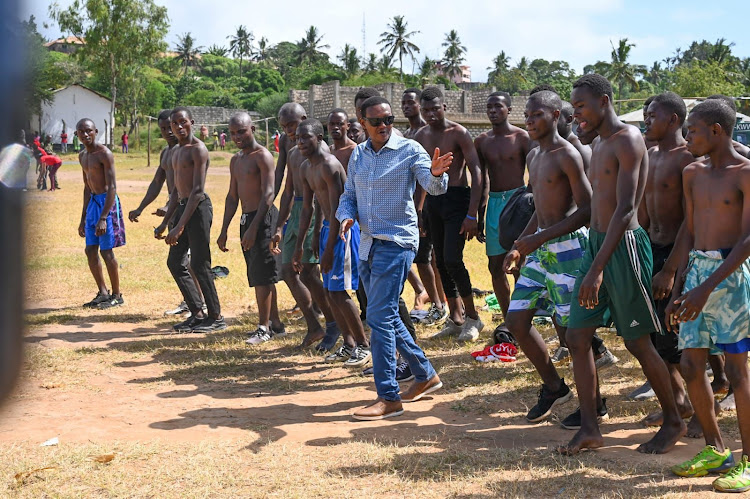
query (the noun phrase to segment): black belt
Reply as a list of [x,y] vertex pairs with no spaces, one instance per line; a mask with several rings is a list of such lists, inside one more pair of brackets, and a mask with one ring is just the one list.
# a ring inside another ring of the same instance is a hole
[[[178,204],[181,206],[187,205],[186,204],[189,199],[189,198],[190,197],[186,198],[179,199]],[[204,192],[198,199],[198,204],[206,199],[207,199],[207,195]]]

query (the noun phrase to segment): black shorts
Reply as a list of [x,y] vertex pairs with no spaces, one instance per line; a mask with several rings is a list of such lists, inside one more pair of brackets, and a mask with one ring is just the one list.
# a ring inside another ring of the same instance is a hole
[[[270,249],[271,231],[275,228],[278,217],[278,209],[271,205],[264,220],[259,226],[255,242],[251,249],[243,252],[246,261],[248,282],[250,287],[269,285],[274,284],[279,281],[280,255],[274,255]],[[255,217],[256,211],[242,214],[240,226],[240,237],[241,239]]]
[[429,220],[426,212],[423,211],[422,220],[423,227],[427,236],[422,237],[420,233],[419,243],[419,247],[415,257],[413,263],[418,264],[430,264],[433,246],[432,245],[432,241],[430,233]]
[[[655,300],[656,312],[662,328],[663,334],[656,333],[652,333],[652,341],[657,351],[663,360],[669,364],[679,364],[681,357],[681,350],[678,349],[678,335],[667,330],[665,322],[665,312],[669,302],[669,297],[661,300]],[[662,270],[672,250],[673,245],[660,246],[653,243],[651,245],[653,257],[653,276]]]

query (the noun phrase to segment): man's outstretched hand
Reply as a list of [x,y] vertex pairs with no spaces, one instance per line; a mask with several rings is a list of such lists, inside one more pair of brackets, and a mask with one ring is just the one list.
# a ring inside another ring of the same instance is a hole
[[440,156],[440,148],[435,148],[434,154],[432,160],[431,172],[433,176],[440,176],[449,170],[453,160],[453,154],[454,153],[450,152],[444,155]]

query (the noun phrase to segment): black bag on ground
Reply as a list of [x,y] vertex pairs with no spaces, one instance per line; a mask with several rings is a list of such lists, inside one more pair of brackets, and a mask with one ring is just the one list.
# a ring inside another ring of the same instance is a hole
[[532,192],[528,191],[528,186],[517,190],[511,197],[502,212],[499,219],[499,244],[509,252],[514,243],[522,233],[535,211],[534,201]]

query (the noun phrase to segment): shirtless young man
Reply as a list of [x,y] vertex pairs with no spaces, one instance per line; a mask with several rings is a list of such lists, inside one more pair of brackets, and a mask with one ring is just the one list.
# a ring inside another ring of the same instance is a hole
[[510,298],[510,286],[507,275],[503,270],[503,263],[509,248],[503,248],[499,242],[499,218],[508,201],[516,191],[524,186],[524,176],[526,169],[526,158],[530,150],[530,140],[527,131],[510,124],[507,119],[511,110],[511,96],[505,92],[494,92],[487,98],[487,115],[492,125],[492,130],[481,134],[474,141],[481,166],[484,182],[489,184],[489,200],[487,204],[485,228],[486,234],[486,251],[489,260],[488,267],[492,277],[493,287],[504,317],[507,315]]
[[[189,109],[182,107],[174,108],[170,116],[172,130],[180,144],[171,157],[175,183],[164,220],[154,231],[155,237],[160,240],[174,216],[174,225],[165,239],[170,248],[168,259],[168,266],[183,295],[191,314],[186,320],[172,327],[176,332],[211,332],[226,329],[227,325],[223,317],[211,270],[210,232],[213,216],[211,200],[205,192],[205,180],[209,163],[208,152],[204,144],[193,135],[194,122]],[[191,254],[191,267],[203,293],[208,311],[207,317],[202,310],[201,296],[188,271],[186,263],[188,249]]]
[[[706,100],[710,100],[717,99],[722,101],[726,103],[736,114],[737,110],[735,100],[731,97],[721,94],[715,94],[706,98]],[[737,141],[733,140],[732,141],[733,146],[738,154],[750,158],[750,147],[747,146]]]
[[[654,100],[655,96],[651,96],[645,100],[644,105],[642,109],[643,115],[643,120],[645,124],[648,113],[648,109],[652,101]],[[647,150],[655,146],[656,146],[656,141],[648,138],[644,132],[643,137]]]
[[648,235],[638,224],[636,213],[644,191],[648,169],[648,159],[643,139],[638,129],[618,121],[612,102],[611,84],[600,74],[585,75],[574,83],[571,98],[575,118],[583,131],[597,130],[600,140],[594,148],[589,176],[593,189],[589,238],[574,289],[566,338],[574,360],[574,375],[580,403],[580,429],[568,444],[558,448],[562,454],[575,454],[586,448],[599,448],[604,444],[597,422],[597,411],[602,405],[591,347],[591,341],[597,327],[601,325],[606,311],[610,309],[619,335],[623,337],[626,348],[638,359],[660,402],[665,419],[660,429],[652,439],[638,447],[638,451],[648,453],[663,453],[669,451],[686,431],[675,402],[668,371],[651,342],[650,334],[661,330],[651,294],[652,258]]
[[225,210],[221,232],[217,241],[218,248],[224,252],[228,251],[227,246],[228,228],[240,202],[242,206],[242,215],[240,223],[241,245],[247,268],[248,285],[255,288],[259,322],[258,328],[248,334],[247,344],[258,344],[269,340],[274,336],[284,334],[284,329],[279,318],[275,283],[280,279],[276,256],[271,252],[270,243],[271,234],[278,216],[278,211],[273,205],[274,173],[273,156],[266,148],[258,144],[254,136],[255,128],[249,115],[244,112],[233,114],[229,121],[230,136],[240,150],[230,160],[230,183],[225,205]]
[[364,142],[366,138],[364,130],[361,125],[356,118],[349,118],[349,127],[347,132],[347,136],[353,141],[357,144]]
[[[165,110],[160,113],[157,121],[163,139],[167,142],[167,146],[161,150],[159,165],[143,199],[137,208],[129,212],[128,217],[131,222],[137,223],[144,209],[158,197],[166,180],[168,197],[174,189],[174,175],[171,163],[171,157],[178,143],[176,138],[171,129],[170,115],[172,110]],[[175,309],[164,313],[167,315],[175,315],[190,311],[184,301]],[[152,214],[161,217],[166,214],[167,206],[156,209]],[[199,286],[189,266],[189,257],[186,265],[196,286],[200,292]],[[173,228],[175,220],[171,220],[169,229]]]
[[543,383],[538,402],[525,417],[531,422],[540,422],[550,415],[553,407],[571,399],[573,394],[555,368],[542,337],[532,324],[533,317],[540,308],[554,314],[555,326],[561,338],[565,338],[576,276],[586,247],[588,229],[584,226],[590,220],[591,187],[584,171],[582,158],[574,146],[559,134],[557,125],[562,105],[560,97],[552,91],[541,91],[530,96],[525,109],[526,124],[529,137],[540,145],[528,155],[530,189],[534,192],[536,210],[529,223],[505,258],[503,268],[508,274],[522,265],[511,299],[506,319],[506,325],[541,376]]
[[331,110],[328,116],[328,131],[333,141],[333,145],[329,151],[335,156],[346,172],[347,170],[349,159],[357,143],[350,139],[347,134],[349,126],[348,116],[345,110],[338,108]]
[[573,115],[573,108],[569,101],[563,101],[561,109],[560,117],[558,121],[558,132],[560,136],[564,138],[574,146],[581,156],[583,161],[584,169],[587,175],[589,170],[592,153],[592,149],[581,142],[580,138],[572,131]]
[[[683,171],[683,187],[685,199],[685,230],[680,231],[678,276],[686,275],[684,283],[675,282],[667,313],[667,322],[673,331],[679,326],[679,345],[682,349],[681,368],[696,415],[703,429],[706,447],[694,458],[673,467],[671,471],[680,476],[702,476],[708,473],[725,472],[712,483],[715,490],[725,492],[742,492],[750,490],[750,374],[747,364],[750,345],[750,188],[750,161],[736,152],[731,140],[736,113],[723,101],[711,99],[698,104],[688,116],[688,148],[694,156],[708,156],[708,161],[695,161]],[[726,359],[726,371],[735,394],[737,417],[742,445],[742,458],[736,465],[730,449],[723,442],[714,411],[713,393],[705,373],[705,365],[711,349],[723,351]]]
[[[416,266],[424,291],[420,297],[416,292],[417,288],[415,286],[415,309],[421,309],[428,298],[431,305],[424,318],[419,322],[426,325],[441,325],[448,316],[448,310],[443,300],[444,294],[435,259],[432,258],[433,248],[427,218],[422,216],[426,193],[417,182],[414,199],[420,228],[420,235],[419,248],[413,262]],[[404,115],[409,120],[409,128],[404,134],[405,138],[414,139],[418,130],[427,125],[421,115],[420,101],[422,92],[416,88],[408,88],[403,91],[401,102],[401,108]],[[410,270],[410,279],[412,274]]]
[[[427,87],[422,93],[420,101],[422,114],[428,125],[420,129],[414,137],[431,156],[436,151],[453,152],[453,162],[448,173],[449,181],[447,193],[439,196],[428,196],[425,204],[438,267],[450,310],[450,315],[441,331],[432,337],[458,335],[459,341],[476,341],[484,326],[474,305],[471,279],[463,261],[463,251],[466,240],[470,240],[479,234],[478,213],[482,195],[483,184],[478,156],[470,135],[464,127],[445,118],[446,107],[442,93],[438,87]],[[468,186],[467,171],[471,178],[471,187]]]
[[[274,254],[281,254],[281,274],[303,314],[307,328],[307,333],[300,347],[308,347],[317,342],[323,340],[317,347],[318,351],[324,352],[332,349],[335,345],[340,333],[328,303],[318,269],[318,261],[313,239],[319,231],[319,224],[312,223],[305,237],[306,242],[302,259],[302,272],[297,272],[292,265],[292,259],[299,236],[299,219],[302,209],[302,183],[299,173],[299,168],[304,159],[296,146],[297,137],[296,133],[299,123],[306,119],[306,111],[298,103],[287,103],[279,110],[279,121],[285,133],[280,140],[280,152],[275,174],[283,176],[285,166],[287,170],[284,188],[279,204],[279,216],[271,238],[271,248]],[[317,314],[313,307],[313,299],[325,316],[326,324],[325,331],[319,324]],[[274,184],[280,185],[278,176]]]
[[306,158],[299,169],[303,188],[303,206],[300,218],[300,233],[294,253],[293,264],[296,270],[301,271],[305,233],[311,222],[313,211],[313,196],[324,218],[319,240],[320,265],[327,296],[337,322],[343,329],[344,343],[337,352],[326,358],[327,362],[344,361],[346,367],[362,367],[371,361],[371,353],[357,307],[348,292],[359,287],[359,278],[357,266],[360,237],[359,226],[357,222],[339,239],[339,222],[335,216],[346,179],[346,173],[337,159],[323,148],[323,126],[318,120],[310,119],[301,122],[297,130],[299,152]]
[[[106,309],[124,304],[120,290],[119,273],[119,266],[112,250],[125,244],[125,234],[122,210],[116,188],[114,158],[110,150],[96,141],[98,132],[92,120],[85,118],[76,123],[76,132],[85,149],[79,154],[79,161],[82,167],[84,185],[82,214],[78,232],[86,241],[85,251],[90,269],[99,290],[94,299],[82,306],[88,308]],[[106,265],[112,288],[111,295],[106,286],[98,251]]]
[[[657,312],[664,334],[654,332],[652,339],[657,351],[669,370],[672,388],[677,406],[683,419],[691,417],[694,411],[687,397],[679,370],[680,358],[676,335],[669,333],[664,322],[664,315],[671,293],[678,265],[677,252],[672,251],[684,218],[682,186],[684,168],[695,161],[693,155],[688,151],[687,144],[681,133],[687,112],[683,99],[673,92],[666,92],[654,97],[649,105],[645,122],[645,139],[657,143],[648,151],[649,169],[643,199],[639,207],[638,222],[649,234],[653,259],[653,281],[652,286]],[[662,424],[662,414],[657,412],[646,417],[643,422],[648,426],[656,426]]]

